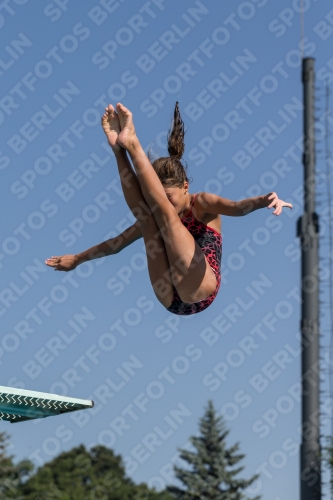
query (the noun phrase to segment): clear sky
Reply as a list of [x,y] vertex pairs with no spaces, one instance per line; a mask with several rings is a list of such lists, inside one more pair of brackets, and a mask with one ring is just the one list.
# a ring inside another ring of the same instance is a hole
[[[230,429],[229,444],[237,442],[245,455],[243,476],[260,472],[260,480],[252,490],[268,500],[295,500],[299,490],[300,399],[299,392],[300,257],[295,223],[302,212],[302,103],[299,1],[283,0],[276,2],[264,0],[213,2],[194,0],[173,1],[155,0],[138,2],[107,0],[78,2],[62,0],[40,2],[9,0],[0,4],[0,73],[2,93],[0,105],[1,246],[0,250],[1,384],[95,400],[94,410],[2,428],[11,434],[12,452],[18,459],[29,457],[38,465],[77,445],[106,444],[124,457],[128,474],[137,482],[143,481],[159,489],[173,482],[172,464],[177,462],[177,448],[186,446],[189,437],[198,431],[198,422],[210,398]],[[157,156],[166,154],[165,138],[177,99],[187,128],[185,156],[193,182],[189,192],[209,191],[236,200],[274,191],[295,206],[276,217],[265,208],[242,218],[223,217],[222,285],[218,297],[206,311],[186,319],[169,314],[155,299],[148,276],[142,239],[116,256],[82,265],[70,274],[54,272],[43,264],[48,256],[79,252],[122,231],[134,221],[121,193],[115,162],[99,124],[104,105],[121,101],[132,110],[140,142]],[[333,83],[333,12],[330,0],[304,0],[305,55],[316,58],[318,119],[324,114],[325,81]],[[324,169],[323,153],[318,151],[317,170]],[[324,393],[324,417],[331,413]],[[322,197],[317,213],[322,214],[326,200]],[[329,362],[322,361],[324,379]]]

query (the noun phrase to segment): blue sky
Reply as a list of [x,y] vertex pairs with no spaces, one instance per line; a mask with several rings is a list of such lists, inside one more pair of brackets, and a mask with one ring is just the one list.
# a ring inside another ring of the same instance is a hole
[[[11,434],[12,452],[17,458],[30,457],[37,466],[79,443],[108,445],[124,457],[128,473],[133,479],[161,488],[173,481],[172,464],[177,462],[177,448],[186,446],[189,437],[198,431],[198,422],[210,398],[230,429],[229,443],[240,442],[246,477],[260,471],[256,492],[271,500],[292,500],[298,496],[300,403],[299,388],[300,255],[295,223],[302,212],[302,99],[299,1],[210,2],[202,0],[130,2],[110,0],[80,4],[63,0],[37,3],[12,0],[1,6],[0,27],[2,34],[0,65],[3,95],[0,102],[1,247],[0,251],[2,340],[0,358],[3,385],[94,399],[95,410],[2,428]],[[187,129],[185,157],[193,179],[189,192],[209,191],[234,200],[274,192],[294,206],[275,218],[266,208],[241,218],[223,217],[222,285],[216,301],[204,312],[184,319],[170,314],[155,299],[148,276],[142,239],[119,254],[84,264],[69,274],[55,273],[43,264],[48,256],[79,252],[118,234],[134,221],[122,195],[114,158],[106,143],[99,120],[106,103],[123,102],[133,113],[140,142],[157,156],[166,155],[165,138],[177,99]],[[325,82],[333,82],[332,40],[333,36],[332,4],[328,1],[304,0],[304,55],[315,58],[318,117],[322,117],[325,109]],[[324,393],[323,434],[331,430],[326,416],[331,411]],[[317,170],[324,170],[323,142],[318,141]],[[324,181],[317,187],[322,193],[319,215],[325,210]],[[327,223],[322,222],[323,239],[327,238]],[[330,363],[323,360],[324,380]],[[323,346],[330,341],[323,335]]]

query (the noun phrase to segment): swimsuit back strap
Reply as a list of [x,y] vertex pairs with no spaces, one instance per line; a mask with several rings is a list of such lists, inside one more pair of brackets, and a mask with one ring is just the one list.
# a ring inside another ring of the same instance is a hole
[[195,201],[197,194],[198,193],[194,194],[193,198],[191,202],[190,207],[191,211],[192,211]]

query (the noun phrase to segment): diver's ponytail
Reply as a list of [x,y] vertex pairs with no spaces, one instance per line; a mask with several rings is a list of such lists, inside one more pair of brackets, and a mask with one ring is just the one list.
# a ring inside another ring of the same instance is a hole
[[176,102],[174,113],[173,121],[167,136],[168,142],[168,148],[169,156],[158,158],[153,161],[152,165],[160,180],[164,186],[183,188],[185,182],[190,182],[187,176],[187,166],[182,163],[181,159],[184,153],[185,147],[184,139],[185,133],[184,124],[181,118],[178,103]]
[[177,101],[174,110],[174,116],[171,130],[169,130],[167,140],[168,138],[168,151],[171,158],[173,156],[180,160],[182,158],[185,148],[184,138],[185,134],[184,124],[182,118],[181,119],[178,103]]

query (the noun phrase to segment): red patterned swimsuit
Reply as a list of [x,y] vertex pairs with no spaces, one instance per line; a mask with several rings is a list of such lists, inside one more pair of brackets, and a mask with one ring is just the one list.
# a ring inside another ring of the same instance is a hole
[[186,303],[182,302],[175,287],[173,288],[174,292],[171,306],[167,310],[172,313],[180,315],[191,315],[202,311],[210,305],[216,297],[220,287],[221,277],[220,266],[221,268],[222,246],[222,235],[214,229],[207,226],[195,218],[192,211],[192,208],[195,201],[196,195],[194,195],[191,205],[189,214],[181,220],[183,224],[189,231],[204,253],[209,264],[215,274],[217,282],[216,288],[212,294],[206,298],[198,302],[192,303]]

